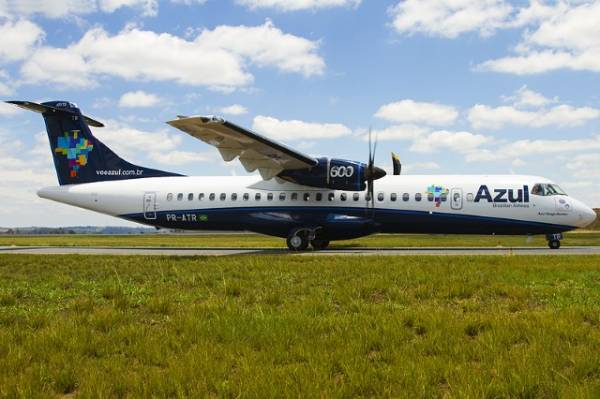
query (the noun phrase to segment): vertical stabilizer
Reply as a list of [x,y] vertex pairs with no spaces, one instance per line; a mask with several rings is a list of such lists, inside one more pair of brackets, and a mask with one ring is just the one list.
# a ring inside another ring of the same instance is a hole
[[41,113],[45,122],[55,167],[60,185],[87,183],[100,181],[119,180],[139,178],[173,176],[181,176],[178,174],[142,167],[130,163],[121,158],[94,136],[88,126],[103,127],[102,123],[81,114],[76,105],[63,101],[55,101],[38,104],[24,101],[8,101],[22,108]]

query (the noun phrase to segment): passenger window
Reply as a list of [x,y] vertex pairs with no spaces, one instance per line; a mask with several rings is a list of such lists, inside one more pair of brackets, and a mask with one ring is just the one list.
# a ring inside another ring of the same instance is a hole
[[267,199],[268,201],[272,201],[274,197],[273,193],[268,193],[267,195]]
[[298,193],[295,192],[291,194],[291,200],[293,201],[297,201],[298,197]]
[[168,202],[169,201],[172,201],[173,199],[173,195],[172,193],[168,193],[166,198]]
[[371,196],[370,193],[366,192],[368,193],[365,193],[365,201],[367,201],[367,202],[371,200]]
[[305,201],[309,201],[310,199],[310,193],[304,193],[303,196],[303,200]]
[[205,194],[204,193],[200,193],[198,197],[199,202],[200,201],[203,201],[205,196]]
[[231,201],[237,201],[237,193],[232,193],[231,196]]
[[226,199],[226,195],[225,193],[221,193],[220,195],[220,199],[221,201],[225,201]]
[[177,200],[180,201],[184,200],[183,199],[183,194],[181,193],[180,192],[177,196]]
[[193,193],[189,193],[188,196],[188,201],[192,201],[194,199],[194,195]]
[[[442,193],[440,197],[441,201],[442,202],[446,202],[447,200],[447,195],[448,197],[447,193]],[[472,193],[471,195],[471,201],[472,199]]]
[[392,202],[396,202],[397,200],[397,194],[395,193],[391,193],[390,198],[390,199]]
[[[474,198],[474,195],[472,193],[468,193],[466,199],[467,197],[467,201],[469,202],[473,202]],[[445,199],[444,200],[445,202]]]
[[322,193],[317,193],[316,196],[316,201],[321,201],[322,199]]
[[333,202],[335,198],[335,194],[333,193],[329,193],[328,195],[328,199],[331,203],[332,200]]
[[357,200],[358,202],[360,198],[360,194],[358,193],[354,193],[353,196],[353,201],[357,202]]
[[279,196],[279,200],[281,201],[285,201],[286,199],[286,193],[280,193]]
[[430,193],[428,193],[427,198],[429,202],[433,202],[434,198],[434,194]]
[[255,196],[255,201],[260,201],[261,199],[261,195],[260,193],[256,193]]
[[378,203],[379,202],[383,202],[384,200],[384,194],[383,192],[379,192],[377,196]]
[[248,193],[244,193],[243,195],[243,199],[244,201],[248,201],[249,199],[249,195]]
[[341,193],[340,196],[340,200],[345,202],[347,199],[347,194],[345,193]]
[[404,202],[408,202],[410,200],[410,196],[409,193],[404,193],[402,197],[402,198]]
[[210,193],[209,195],[209,199],[210,201],[214,201],[216,196],[215,193]]
[[418,202],[422,200],[422,194],[420,193],[416,193],[415,196],[415,200]]

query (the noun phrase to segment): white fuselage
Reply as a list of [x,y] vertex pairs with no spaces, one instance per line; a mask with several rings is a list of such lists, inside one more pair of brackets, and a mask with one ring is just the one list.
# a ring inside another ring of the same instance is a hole
[[[477,233],[476,220],[483,220],[488,227],[480,233],[494,233],[493,222],[498,220],[500,234],[512,234],[506,224],[514,221],[522,224],[547,225],[547,231],[558,230],[563,231],[588,225],[595,219],[595,212],[579,201],[565,195],[540,196],[530,192],[535,184],[552,183],[542,177],[509,175],[406,175],[385,177],[375,182],[374,206],[367,205],[366,192],[338,191],[301,186],[276,179],[265,181],[258,176],[238,177],[161,177],[102,182],[44,188],[37,193],[40,197],[118,217],[155,226],[190,229],[249,230],[269,233],[269,229],[260,227],[261,219],[266,224],[279,222],[290,225],[335,223],[333,219],[348,221],[348,218],[379,219],[373,231]],[[515,230],[514,234],[529,233],[522,228]],[[437,224],[430,229],[423,225],[429,222]],[[322,219],[311,217],[317,213],[323,213]],[[409,223],[419,223],[411,230]],[[465,230],[461,228],[462,224],[471,226]],[[532,235],[542,231],[531,229]]]

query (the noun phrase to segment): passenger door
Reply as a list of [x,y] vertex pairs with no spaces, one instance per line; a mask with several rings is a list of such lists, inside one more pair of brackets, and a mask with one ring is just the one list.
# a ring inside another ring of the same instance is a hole
[[156,199],[156,193],[152,192],[145,192],[143,200],[143,208],[144,218],[147,220],[153,220],[157,219],[157,215],[156,210],[157,210]]
[[450,194],[451,208],[455,210],[461,210],[463,207],[463,193],[461,188],[452,188]]

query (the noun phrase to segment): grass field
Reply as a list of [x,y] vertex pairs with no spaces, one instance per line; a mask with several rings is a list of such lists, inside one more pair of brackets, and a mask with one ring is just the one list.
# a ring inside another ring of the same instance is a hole
[[523,398],[600,397],[600,257],[336,257],[254,256],[213,258],[109,257],[0,255],[0,395],[4,397],[332,397],[380,396],[403,397],[518,397]]
[[[102,235],[82,235],[0,236],[0,246],[92,246],[111,247],[115,246],[134,247],[237,247],[282,248],[286,246],[284,239],[253,234],[201,235],[124,235],[120,236]],[[491,247],[502,246],[506,247],[525,246],[545,247],[547,244],[544,236],[534,236],[529,238],[524,236],[484,236],[454,235],[380,234],[353,240],[333,242],[331,247],[431,247],[444,246]],[[567,246],[600,246],[600,231],[576,231],[567,234],[561,245]]]

